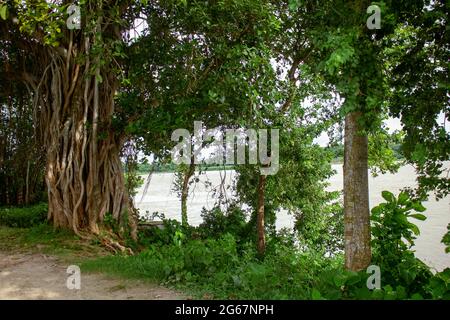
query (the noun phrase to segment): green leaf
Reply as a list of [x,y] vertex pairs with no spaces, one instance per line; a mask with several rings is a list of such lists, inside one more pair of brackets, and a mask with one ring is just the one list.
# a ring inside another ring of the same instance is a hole
[[320,293],[317,289],[314,288],[312,291],[312,299],[315,300],[322,300],[322,297]]
[[289,8],[291,11],[295,11],[299,6],[298,1],[296,0],[290,0],[289,3]]
[[373,289],[372,295],[372,299],[380,300],[384,298],[384,293],[382,289],[375,289],[374,291]]
[[354,285],[360,282],[361,280],[361,279],[360,275],[356,272],[350,272],[349,277],[348,275],[348,279],[346,283],[346,284],[350,286]]
[[0,7],[0,17],[4,20],[8,19],[7,18],[8,11],[7,10],[7,5],[3,5],[1,6]]
[[422,295],[418,293],[416,293],[411,296],[411,300],[422,300],[424,299]]
[[401,192],[398,198],[398,203],[402,205],[404,205],[407,201],[408,199],[409,201],[409,194],[405,192]]
[[383,191],[382,193],[382,197],[387,201],[391,203],[394,203],[395,201],[395,197],[392,192],[387,191]]
[[401,213],[394,213],[394,216],[393,217],[395,221],[401,224],[409,223],[408,222],[408,221],[405,215]]
[[414,202],[412,205],[413,209],[418,212],[422,212],[426,211],[426,208],[419,202]]
[[445,268],[447,269],[443,269],[445,270],[441,272],[436,275],[437,276],[438,276],[442,279],[448,284],[450,284],[450,268]]
[[409,226],[409,227],[413,233],[417,236],[418,235],[420,235],[420,231],[418,227],[414,224],[410,223]]
[[426,148],[425,146],[421,144],[417,144],[411,157],[412,157],[412,160],[416,162],[420,165],[423,165],[426,161],[427,157],[427,153]]
[[408,216],[416,219],[417,219],[421,221],[424,221],[428,218],[425,215],[421,214],[412,214]]
[[347,279],[347,277],[346,276],[341,274],[337,274],[333,279],[334,283],[337,287],[340,287],[344,285]]
[[401,286],[397,286],[396,289],[397,299],[401,299],[402,300],[407,298],[407,293],[405,287]]

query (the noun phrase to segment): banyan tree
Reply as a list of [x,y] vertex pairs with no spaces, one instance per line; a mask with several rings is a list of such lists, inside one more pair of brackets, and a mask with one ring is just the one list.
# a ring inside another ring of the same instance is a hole
[[1,70],[0,81],[20,81],[27,87],[33,99],[34,120],[38,139],[46,153],[45,179],[48,190],[48,218],[55,227],[68,228],[77,233],[98,234],[105,215],[110,214],[117,221],[133,226],[132,203],[125,187],[120,151],[126,139],[124,132],[113,125],[117,111],[115,100],[120,76],[123,71],[123,50],[128,19],[132,21],[129,4],[124,1],[85,0],[75,7],[70,1],[10,1],[2,5],[0,23],[0,54]]

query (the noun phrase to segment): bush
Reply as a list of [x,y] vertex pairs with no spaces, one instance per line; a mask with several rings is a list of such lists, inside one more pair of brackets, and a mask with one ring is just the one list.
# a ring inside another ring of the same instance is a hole
[[157,212],[155,212],[152,217],[148,216],[140,219],[142,223],[143,222],[152,221],[157,218],[163,222],[163,228],[161,229],[157,227],[148,228],[138,231],[138,244],[145,248],[156,245],[160,246],[173,244],[175,242],[182,242],[188,237],[186,236],[193,237],[193,230],[196,228],[189,226],[184,226],[178,221],[174,219],[166,219],[164,215]]
[[220,207],[215,207],[210,210],[203,209],[201,215],[203,219],[203,223],[198,226],[197,231],[203,239],[211,238],[216,239],[220,238],[226,234],[232,234],[238,243],[244,243],[253,239],[253,234],[250,226],[246,221],[246,215],[244,211],[235,204],[231,204],[228,208],[226,212],[223,212]]
[[354,272],[344,270],[343,253],[328,254],[319,246],[304,247],[293,232],[286,231],[268,235],[266,255],[262,258],[258,255],[252,232],[245,230],[249,226],[242,211],[232,207],[225,213],[218,208],[209,211],[203,210],[204,223],[197,228],[183,226],[177,221],[163,219],[165,228],[161,230],[154,228],[141,233],[141,243],[146,249],[133,257],[115,256],[87,262],[82,266],[88,270],[108,271],[134,278],[147,278],[190,291],[198,297],[209,297],[217,299],[383,299],[450,299],[450,268],[433,275],[428,267],[415,257],[411,249],[419,229],[407,219],[414,218],[422,220],[426,217],[421,214],[425,209],[420,203],[413,200],[404,192],[396,198],[391,192],[382,192],[386,201],[372,210],[372,230],[373,264],[381,268],[381,289],[368,290],[367,281],[370,275],[365,270]]
[[48,207],[47,203],[40,203],[32,206],[22,207],[8,207],[0,208],[0,225],[12,227],[23,228],[27,228],[44,223],[47,218]]
[[372,228],[373,263],[379,266],[382,271],[382,281],[389,284],[394,287],[401,286],[405,288],[408,294],[419,293],[425,295],[424,288],[432,276],[432,274],[428,267],[416,257],[411,249],[417,236],[420,232],[417,226],[409,221],[410,218],[421,220],[427,219],[422,213],[426,210],[420,202],[412,200],[406,192],[401,192],[397,199],[391,192],[385,191],[381,195],[387,201],[372,209],[372,214],[371,219],[373,223]]
[[310,299],[313,283],[322,271],[342,264],[342,258],[328,258],[312,253],[302,253],[292,246],[286,246],[280,242],[275,242],[262,261],[259,257],[253,242],[246,242],[238,251],[238,244],[233,235],[228,233],[217,239],[187,239],[182,242],[175,241],[179,236],[174,236],[171,244],[163,245],[152,245],[141,253],[134,256],[118,256],[108,257],[84,263],[82,268],[90,270],[108,271],[135,278],[146,278],[158,281],[165,285],[172,285],[193,290],[197,296],[201,297],[205,294],[211,297],[222,299]]

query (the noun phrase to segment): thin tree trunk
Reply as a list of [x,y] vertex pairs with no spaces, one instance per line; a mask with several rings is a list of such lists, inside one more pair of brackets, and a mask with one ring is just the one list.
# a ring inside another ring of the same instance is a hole
[[28,205],[29,203],[29,183],[30,165],[30,160],[27,160],[27,164],[26,181],[26,187],[25,200],[25,204]]
[[258,184],[258,192],[257,215],[257,233],[258,237],[257,248],[258,252],[262,257],[265,253],[266,248],[265,237],[265,229],[264,225],[265,215],[265,208],[264,204],[265,198],[265,192],[266,176],[260,174]]
[[187,226],[188,225],[187,206],[187,200],[188,194],[187,190],[183,189],[181,197],[181,208],[182,224],[183,226]]
[[344,211],[345,233],[345,266],[347,270],[358,271],[367,268],[371,261],[370,230],[369,195],[368,180],[368,140],[367,135],[360,134],[360,127],[358,120],[361,116],[361,112],[352,112],[347,115],[345,121],[345,145],[344,168]]
[[189,192],[189,183],[190,179],[195,172],[195,167],[194,158],[191,158],[191,162],[189,167],[187,171],[186,171],[184,175],[182,188],[181,193],[181,207],[182,221],[182,225],[186,226],[188,225],[187,206],[187,200]]

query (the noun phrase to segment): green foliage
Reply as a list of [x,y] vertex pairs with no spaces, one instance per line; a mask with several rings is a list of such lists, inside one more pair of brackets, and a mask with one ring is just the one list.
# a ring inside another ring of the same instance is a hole
[[[375,299],[379,300],[428,299],[450,299],[450,268],[433,275],[429,267],[415,257],[411,248],[414,244],[415,236],[419,234],[417,226],[408,221],[408,217],[423,220],[427,219],[422,213],[425,209],[420,202],[412,200],[408,194],[404,192],[397,197],[385,190],[382,195],[386,202],[372,209],[372,247],[373,253],[372,264],[380,267],[382,288],[373,290],[367,288],[367,283],[368,276],[364,270],[360,272],[352,272],[337,268],[322,272],[316,280],[311,296],[312,299]],[[413,210],[419,213],[412,213]]]
[[101,270],[116,273],[130,277],[147,278],[186,289],[193,290],[196,296],[202,296],[206,294],[215,298],[244,299],[309,299],[312,284],[318,270],[332,266],[337,266],[342,260],[324,258],[319,260],[317,256],[306,254],[300,254],[290,246],[285,246],[279,243],[270,250],[263,261],[259,260],[253,244],[249,243],[238,252],[236,241],[232,235],[226,234],[217,239],[197,240],[190,240],[181,245],[173,244],[160,246],[152,246],[136,256],[126,257],[115,256],[87,262],[82,265],[83,270]]
[[[27,89],[24,85],[17,82],[8,83],[7,75],[0,72],[0,187],[0,205],[17,205],[32,204],[41,201],[45,201],[47,194],[44,184],[44,176],[45,158],[42,145],[37,142],[37,138],[36,129],[34,124],[33,103],[31,96]],[[0,55],[0,66],[5,63]]]
[[120,219],[118,220],[113,217],[112,213],[108,212],[107,211],[103,219],[103,227],[106,228],[106,231],[111,231],[115,235],[119,236],[120,239],[123,240],[126,246],[134,250],[138,250],[138,243],[133,239],[131,235],[132,231],[129,221],[129,212],[127,211],[122,214]]
[[429,283],[426,287],[427,292],[430,296],[430,298],[435,299],[441,299],[450,300],[450,268],[446,268],[445,270],[435,275],[430,279]]
[[0,225],[19,228],[26,228],[34,226],[41,224],[45,222],[47,218],[48,205],[45,203],[40,203],[35,205],[23,207],[6,207],[0,208]]
[[[135,256],[113,256],[87,261],[81,266],[85,271],[105,271],[131,278],[148,279],[193,293],[195,297],[207,297],[217,299],[309,299],[317,300],[330,299],[364,299],[387,300],[418,299],[448,299],[449,290],[449,269],[434,276],[430,275],[423,284],[422,290],[417,291],[414,282],[405,287],[384,275],[387,270],[382,269],[382,288],[373,290],[367,288],[368,275],[365,271],[355,272],[343,270],[343,256],[326,257],[322,254],[312,250],[302,251],[286,238],[280,235],[278,240],[270,238],[268,242],[268,249],[264,259],[260,259],[252,241],[240,246],[232,235],[228,233],[221,236],[202,240],[184,237],[182,241],[173,241],[162,245],[154,243]],[[180,231],[176,231],[172,240],[176,240]]]
[[124,172],[125,184],[128,194],[133,197],[137,194],[137,189],[143,185],[144,179],[140,176],[138,171],[139,169],[139,164],[136,148],[134,142],[129,141],[123,146],[122,151],[124,157],[125,155]]
[[192,234],[191,227],[187,226],[182,226],[182,224],[176,220],[172,219],[165,219],[164,214],[155,213],[151,219],[146,218],[141,218],[141,222],[146,222],[154,220],[157,217],[163,221],[163,225],[162,228],[156,227],[147,228],[142,230],[139,230],[138,235],[138,244],[141,246],[146,248],[153,245],[170,245],[176,243],[180,244],[184,236],[181,235],[188,234]]
[[4,20],[6,20],[8,16],[8,8],[6,4],[0,4],[0,18]]
[[315,280],[314,283],[314,289],[311,294],[311,298],[314,300],[332,299],[330,300],[345,299],[368,299],[372,298],[372,293],[367,288],[366,283],[368,275],[364,272],[355,272],[344,270],[341,265],[337,267],[330,268],[321,272]]
[[[379,205],[372,209],[372,214],[371,219],[373,223],[372,232],[375,239],[375,244],[388,245],[390,246],[387,251],[394,255],[397,255],[413,246],[415,237],[420,234],[418,227],[409,221],[408,218],[414,218],[422,221],[427,218],[422,214],[426,209],[419,201],[411,200],[410,195],[405,192],[400,193],[397,199],[390,191],[383,191],[382,195],[386,202]],[[408,246],[402,239],[404,239],[410,244]],[[412,210],[413,210],[419,213],[413,213]]]
[[344,146],[342,143],[338,143],[336,144],[330,145],[326,148],[333,156],[333,160],[336,162],[342,162],[344,158]]
[[392,173],[396,173],[403,163],[403,162],[398,160],[401,156],[398,149],[397,150],[402,138],[402,134],[397,132],[392,134],[390,134],[384,129],[370,135],[368,145],[368,155],[369,153],[368,163],[373,175],[376,176],[380,173],[384,174],[388,172]]
[[450,299],[449,281],[450,269],[448,268],[442,272],[428,278],[419,293],[414,291],[416,288],[411,285],[406,287],[396,283],[389,282],[384,276],[384,271],[382,271],[382,286],[380,289],[368,290],[367,283],[368,276],[365,271],[357,272],[346,271],[341,268],[334,268],[336,269],[327,270],[323,272],[318,276],[311,294],[311,299],[316,300],[332,299],[330,300],[343,299],[372,300],[412,300],[435,299]]
[[446,246],[445,252],[448,253],[450,253],[450,224],[448,224],[447,227],[447,232],[444,236],[442,240],[442,244],[443,242]]
[[44,44],[49,46],[58,47],[63,37],[62,29],[66,28],[66,21],[67,19],[66,12],[68,5],[62,5],[46,1],[14,1],[13,7],[13,11],[16,17],[19,21],[19,28],[22,33],[30,36],[45,30],[42,34],[43,45]]
[[230,204],[225,213],[218,205],[210,210],[203,209],[201,215],[204,221],[198,226],[197,230],[202,238],[212,238],[216,239],[228,234],[233,235],[238,243],[244,243],[253,238],[253,234],[249,232],[251,227],[246,220],[247,217],[244,211],[235,204]]
[[221,126],[236,127],[244,125],[264,108],[273,107],[277,93],[275,89],[274,73],[270,63],[270,49],[267,45],[272,32],[277,29],[277,21],[269,3],[254,0],[246,1],[234,0],[225,2],[211,3],[189,2],[186,6],[179,1],[150,2],[143,10],[148,18],[149,27],[145,36],[139,39],[126,50],[130,65],[129,72],[130,85],[125,86],[117,99],[125,113],[137,114],[138,120],[127,124],[126,129],[130,134],[143,138],[139,143],[145,154],[154,154],[159,160],[167,160],[169,151],[173,145],[169,136],[173,130],[180,128],[191,129],[194,121],[202,121],[207,128]]
[[144,183],[144,179],[140,176],[139,176],[137,171],[135,172],[128,172],[124,174],[125,182],[128,191],[131,196],[135,196],[137,194],[138,190]]
[[386,64],[386,73],[391,93],[387,95],[390,115],[400,118],[406,135],[402,144],[403,153],[408,162],[415,165],[419,174],[417,195],[424,199],[430,191],[435,191],[438,198],[444,198],[450,191],[450,181],[443,162],[448,161],[450,153],[450,134],[446,128],[446,123],[450,118],[448,98],[449,92],[449,81],[448,46],[450,35],[448,26],[449,10],[448,2],[442,1],[431,2],[429,9],[413,14],[416,10],[412,11],[407,15],[408,23],[400,24],[395,30],[391,37],[386,38],[386,47],[383,53]]
[[[334,174],[331,164],[332,156],[331,152],[312,143],[323,127],[309,124],[299,127],[296,123],[298,114],[305,114],[308,110],[292,107],[291,116],[279,120],[282,134],[280,134],[280,167],[276,175],[267,176],[265,192],[265,221],[266,231],[274,233],[277,212],[283,208],[295,217],[295,227],[302,240],[304,246],[319,247],[323,247],[327,250],[332,251],[336,249],[342,249],[339,238],[343,235],[338,217],[343,213],[341,207],[337,200],[339,196],[339,192],[330,192],[326,190],[328,185],[326,180]],[[256,213],[258,194],[257,188],[260,172],[258,166],[236,166],[236,171],[238,175],[236,186],[236,192],[240,201],[249,207],[250,222],[255,230]],[[337,241],[331,247],[332,241],[325,241],[328,234]]]
[[[411,199],[408,193],[404,192],[397,196],[385,190],[382,195],[386,202],[372,209],[373,263],[381,268],[381,289],[369,290],[367,286],[368,275],[365,270],[358,272],[344,271],[342,256],[334,250],[325,254],[322,246],[312,245],[305,247],[301,235],[283,232],[268,233],[266,255],[263,260],[257,254],[251,229],[251,220],[247,221],[245,213],[235,205],[224,212],[218,207],[203,212],[204,223],[195,228],[183,226],[177,221],[163,219],[164,229],[155,228],[147,229],[139,234],[140,244],[145,250],[133,257],[115,256],[87,262],[86,269],[109,271],[129,277],[146,278],[193,292],[196,296],[201,297],[205,294],[210,297],[232,299],[371,299],[381,300],[426,299],[449,299],[449,269],[433,275],[428,267],[415,257],[411,248],[420,230],[407,219],[413,218],[423,220],[425,209],[419,201]],[[336,241],[337,236],[323,234],[322,241]]]
[[371,217],[372,223],[373,264],[378,265],[382,271],[382,281],[389,283],[391,285],[399,285],[405,288],[408,293],[417,293],[424,295],[424,288],[432,275],[429,269],[425,264],[415,257],[411,248],[414,244],[415,237],[420,234],[419,228],[407,219],[412,218],[424,221],[427,217],[421,213],[426,210],[420,202],[412,200],[407,192],[403,192],[397,197],[385,190],[382,195],[386,202],[379,205],[372,209],[372,213]]
[[[369,164],[384,173],[398,170],[400,154],[416,166],[420,175],[418,197],[424,200],[428,191],[437,190],[440,197],[447,195],[450,189],[443,165],[449,156],[449,132],[435,119],[442,113],[448,121],[448,3],[433,0],[425,11],[422,1],[379,1],[383,14],[383,30],[371,31],[364,26],[367,16],[365,2],[337,0],[312,1],[295,0],[279,1],[239,0],[205,2],[169,0],[107,6],[101,1],[82,1],[83,30],[70,33],[65,26],[67,5],[46,1],[11,1],[0,4],[0,28],[7,36],[2,39],[0,85],[1,122],[0,127],[0,202],[10,202],[12,195],[19,197],[29,184],[24,178],[25,164],[33,170],[31,188],[39,194],[43,171],[42,150],[31,144],[33,132],[38,126],[33,120],[31,99],[20,101],[15,97],[25,97],[26,88],[9,86],[10,66],[34,64],[18,55],[24,44],[37,52],[41,49],[50,50],[55,62],[61,56],[68,60],[68,42],[85,37],[93,38],[89,52],[72,55],[79,67],[89,55],[90,68],[80,76],[79,81],[90,78],[99,68],[109,67],[120,80],[112,122],[115,133],[126,132],[129,143],[126,151],[126,185],[131,197],[142,181],[138,175],[137,150],[154,155],[156,171],[178,169],[169,164],[170,134],[176,128],[192,128],[193,121],[201,121],[209,128],[280,128],[280,169],[277,175],[268,177],[265,192],[265,221],[268,248],[264,260],[257,255],[254,245],[259,167],[251,165],[237,166],[238,178],[236,189],[239,203],[229,205],[225,213],[219,206],[202,212],[204,223],[196,229],[164,218],[164,228],[141,229],[137,246],[146,249],[132,257],[115,256],[92,262],[85,266],[192,288],[199,292],[212,292],[215,297],[254,299],[449,299],[449,269],[433,275],[427,266],[414,256],[412,247],[420,229],[407,219],[425,220],[424,207],[404,192],[397,197],[385,190],[382,197],[387,201],[372,209],[373,263],[381,266],[383,288],[369,292],[366,285],[367,275],[364,271],[356,273],[343,270],[341,252],[343,245],[343,212],[336,193],[326,191],[326,181],[333,173],[330,164],[333,157],[344,157],[340,146],[325,149],[313,144],[315,139],[341,121],[349,112],[362,110],[366,133],[369,137]],[[47,208],[41,203],[34,208],[0,208],[0,224],[18,227],[32,226],[44,222]],[[148,27],[139,38],[123,40],[116,39],[138,16],[147,16]],[[275,232],[276,214],[286,208],[296,219],[294,234]],[[380,124],[388,115],[400,117],[404,128],[404,137],[387,134]],[[30,244],[39,236],[56,241],[60,238],[43,224],[30,230]],[[128,233],[126,219],[117,222],[107,213],[104,222],[115,233]],[[96,82],[113,85],[105,74],[96,74]],[[450,230],[442,241],[450,252]],[[98,133],[100,141],[108,137],[107,131]],[[20,49],[14,38],[24,40]],[[18,18],[15,24],[8,20],[11,16]],[[248,211],[240,210],[242,204],[248,205]],[[22,69],[17,74],[31,75]],[[67,74],[75,72],[69,65]]]

